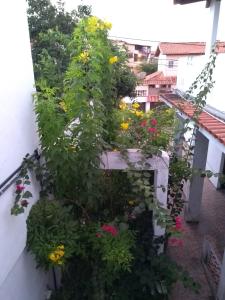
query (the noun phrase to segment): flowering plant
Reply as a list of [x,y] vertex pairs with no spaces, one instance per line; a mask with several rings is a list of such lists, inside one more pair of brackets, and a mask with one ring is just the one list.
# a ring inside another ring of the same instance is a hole
[[150,111],[146,113],[141,110],[139,103],[135,102],[131,105],[124,103],[126,102],[121,101],[119,105],[119,109],[115,113],[118,120],[118,132],[117,136],[116,143],[123,145],[124,148],[137,148],[143,150],[144,153],[149,154],[157,154],[161,150],[168,150],[169,143],[172,139],[174,130],[176,124],[174,116],[174,110],[162,107]]
[[72,220],[72,216],[69,214],[69,210],[61,206],[57,201],[39,200],[36,204],[32,206],[27,222],[27,228],[28,232],[27,239],[27,247],[35,256],[38,266],[48,269],[52,266],[63,266],[70,257],[79,250],[79,246],[77,245],[78,235],[78,227],[75,221]]

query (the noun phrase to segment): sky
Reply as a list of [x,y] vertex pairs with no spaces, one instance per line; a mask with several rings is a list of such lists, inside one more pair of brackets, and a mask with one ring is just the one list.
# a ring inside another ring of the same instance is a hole
[[[76,9],[77,5],[82,3],[92,5],[92,14],[111,22],[113,26],[110,35],[114,36],[135,38],[162,41],[206,41],[209,16],[209,9],[205,9],[205,1],[187,5],[174,5],[172,0],[90,0],[65,0],[66,10]],[[56,2],[56,0],[52,0],[52,2]]]

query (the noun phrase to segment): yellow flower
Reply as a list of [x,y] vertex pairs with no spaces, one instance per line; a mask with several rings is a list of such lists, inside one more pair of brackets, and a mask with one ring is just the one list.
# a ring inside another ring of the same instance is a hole
[[126,103],[123,101],[121,101],[119,105],[119,107],[121,110],[125,110],[127,107]]
[[121,129],[126,130],[128,130],[129,126],[129,123],[125,122],[124,122],[120,124]]
[[79,56],[79,60],[85,63],[89,60],[89,55],[87,51],[82,52]]
[[54,252],[53,252],[49,254],[49,259],[54,262],[56,262],[58,258],[57,257]]
[[60,108],[65,112],[69,111],[68,110],[65,102],[63,101],[62,100],[59,104]]
[[68,145],[68,150],[71,152],[76,152],[76,145],[75,147],[72,143],[69,147]]
[[134,206],[135,201],[134,200],[130,200],[129,202],[128,200],[128,204],[132,206],[133,204]]
[[89,17],[87,21],[87,29],[86,27],[87,32],[93,33],[94,32],[98,29],[99,25],[99,19],[97,17],[93,16],[91,17]]
[[106,30],[107,28],[109,31],[112,27],[112,23],[108,22],[104,22],[104,26]]
[[109,60],[109,64],[113,64],[117,62],[118,61],[118,57],[116,56],[112,56],[114,57],[110,57]]
[[141,106],[136,102],[133,104],[132,103],[132,108],[137,109]]
[[143,116],[143,112],[141,111],[135,111],[135,115],[138,117],[142,117]]
[[56,250],[55,253],[57,255],[60,257],[64,256],[65,252],[62,250]]

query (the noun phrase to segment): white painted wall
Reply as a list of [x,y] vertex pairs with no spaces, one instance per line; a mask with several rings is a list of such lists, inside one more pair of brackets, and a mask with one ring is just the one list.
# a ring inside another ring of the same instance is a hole
[[[21,163],[24,156],[28,153],[32,154],[34,150],[38,145],[38,138],[36,132],[35,119],[31,94],[34,90],[34,83],[30,44],[26,12],[26,0],[18,0],[16,1],[2,1],[0,13],[0,34],[1,38],[0,57],[0,101],[1,105],[0,114],[0,138],[1,142],[0,153],[0,183],[8,177]],[[13,204],[15,187],[14,185],[0,197],[0,239],[1,243],[0,260],[1,271],[0,272],[0,299],[21,300],[29,300],[34,299],[43,300],[44,286],[43,282],[44,278],[40,279],[43,275],[35,269],[34,263],[29,259],[25,258],[24,250],[26,242],[26,219],[28,211],[25,214],[15,217],[10,215],[10,210]],[[31,189],[34,197],[30,202],[33,203],[38,197],[38,186],[33,177]]]
[[9,274],[4,282],[1,286],[0,291],[0,299],[5,300],[42,300],[46,299],[46,282],[51,281],[49,274],[43,273],[40,269],[36,269],[36,267],[33,258],[25,251],[24,251]]
[[[223,153],[220,148],[218,148],[216,143],[215,143],[211,140],[209,140],[208,151],[207,162],[206,166],[206,170],[210,170],[211,171],[214,173],[219,173],[220,171],[221,164],[222,154]],[[219,187],[220,187],[219,178],[214,176],[210,178],[210,180],[216,188]]]
[[[158,71],[162,71],[165,76],[176,76],[177,74],[178,61],[176,60],[180,59],[176,56],[172,55],[164,55],[160,53],[159,57],[158,58]],[[170,68],[169,65],[169,60],[173,61],[173,68]]]
[[214,87],[207,99],[207,104],[225,113],[225,108],[224,89],[225,83],[224,79],[225,63],[225,53],[220,53],[222,54],[217,55],[216,64],[213,77],[214,77],[215,83]]
[[186,56],[179,58],[179,60],[177,72],[177,85],[176,87],[180,90],[184,92],[188,90],[196,78],[204,67],[206,60],[204,55],[199,55],[201,56]]

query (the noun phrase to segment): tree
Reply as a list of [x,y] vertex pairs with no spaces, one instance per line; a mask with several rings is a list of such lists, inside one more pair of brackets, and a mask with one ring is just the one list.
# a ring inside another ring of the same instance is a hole
[[91,6],[79,5],[77,11],[66,12],[64,6],[64,2],[61,0],[58,1],[57,6],[51,4],[49,0],[28,0],[28,11],[27,9],[29,27],[32,46],[32,54],[34,65],[35,80],[37,80],[41,77],[47,81],[48,85],[52,87],[55,86],[59,89],[62,85],[62,80],[64,73],[68,66],[70,58],[70,54],[68,45],[73,31],[80,18],[83,18],[91,14]]
[[140,71],[143,72],[144,72],[148,75],[153,73],[157,71],[158,67],[159,66],[155,63],[148,63],[144,62],[146,63],[142,63],[140,67]]

